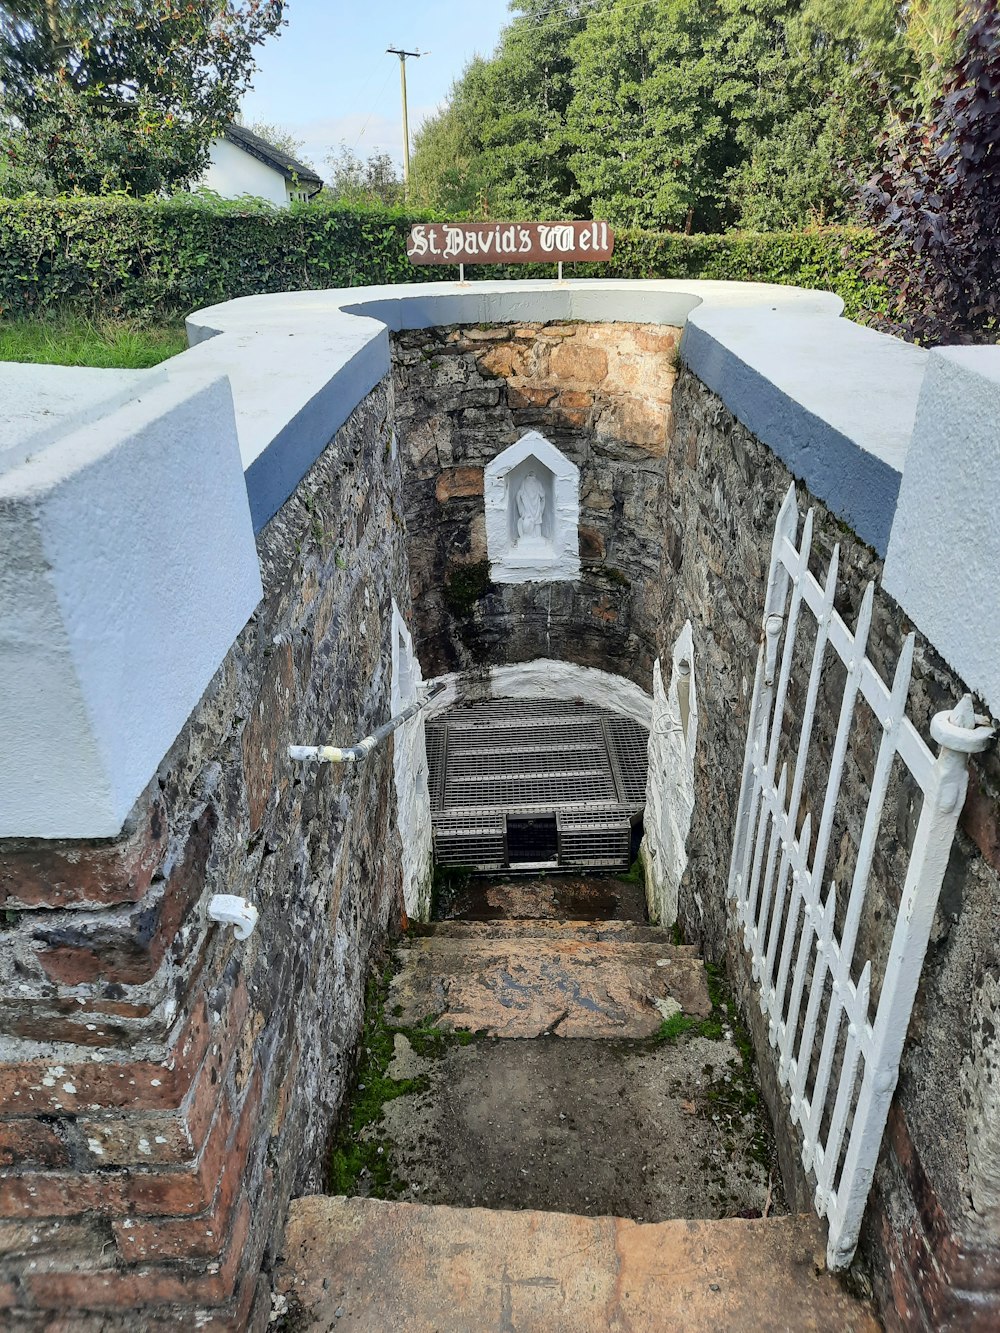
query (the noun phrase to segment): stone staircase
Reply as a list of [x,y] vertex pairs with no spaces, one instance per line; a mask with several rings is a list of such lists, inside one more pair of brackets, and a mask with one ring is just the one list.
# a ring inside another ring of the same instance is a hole
[[406,1028],[432,1015],[437,1027],[505,1038],[533,1038],[545,1035],[603,1039],[646,1038],[655,1034],[664,1020],[680,1012],[705,1019],[712,1010],[703,966],[692,947],[672,945],[663,934],[629,922],[592,923],[526,920],[491,923],[443,923],[421,938],[412,939],[399,952],[400,969],[393,980],[388,1007],[395,1025]]
[[[275,1280],[280,1330],[406,1330],[411,1333],[652,1333],[656,1330],[863,1333],[879,1328],[869,1308],[825,1270],[823,1225],[813,1216],[775,1215],[781,1191],[761,1157],[758,1110],[750,1109],[732,1029],[711,1000],[705,969],[695,950],[635,921],[499,920],[446,922],[415,928],[400,947],[384,1015],[397,1034],[388,1079],[411,1079],[414,1091],[385,1103],[384,1128],[401,1182],[400,1200],[313,1196],[293,1203]],[[476,1040],[446,1042],[444,1054],[420,1056],[416,1032],[476,1033]]]

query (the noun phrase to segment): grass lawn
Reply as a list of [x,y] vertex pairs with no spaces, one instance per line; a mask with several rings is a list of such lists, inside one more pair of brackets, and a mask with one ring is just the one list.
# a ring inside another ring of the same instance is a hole
[[90,319],[80,316],[62,315],[35,319],[0,320],[0,361],[9,361],[112,368],[148,368],[184,350],[187,344],[182,321],[167,325],[148,324],[126,319]]

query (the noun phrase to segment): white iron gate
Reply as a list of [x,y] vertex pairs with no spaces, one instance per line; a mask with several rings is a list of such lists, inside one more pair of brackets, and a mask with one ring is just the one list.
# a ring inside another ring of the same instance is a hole
[[[931,733],[942,749],[936,760],[905,714],[915,636],[906,639],[889,689],[866,656],[875,585],[868,585],[853,635],[834,608],[839,551],[835,549],[823,587],[808,569],[814,514],[806,514],[800,543],[796,545],[799,515],[792,485],[780,510],[775,531],[730,870],[731,923],[743,934],[782,1085],[788,1087],[792,1119],[800,1128],[803,1164],[816,1180],[815,1207],[829,1221],[828,1264],[833,1270],[847,1267],[855,1251],[941,885],[967,786],[967,755],[988,745],[993,731],[974,715],[970,696],[932,720]],[[888,952],[872,975],[873,958],[854,958],[883,809],[896,755],[924,794]],[[882,729],[850,886],[824,880],[851,732],[859,697],[871,708]],[[815,716],[828,653],[832,650],[847,669],[838,726],[824,789],[804,793]],[[776,773],[798,629],[805,613],[815,621],[815,644],[795,751]]]

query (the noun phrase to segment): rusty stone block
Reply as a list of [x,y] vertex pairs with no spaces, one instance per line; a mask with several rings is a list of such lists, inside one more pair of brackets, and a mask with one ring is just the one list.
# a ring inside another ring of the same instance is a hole
[[468,467],[455,467],[438,473],[435,491],[438,502],[442,504],[456,498],[482,496],[484,487],[484,474],[482,468]]
[[545,407],[555,398],[557,390],[553,387],[544,386],[520,381],[516,382],[512,381],[508,385],[507,397],[508,405],[512,410],[532,409]]
[[214,806],[209,806],[191,827],[183,857],[163,886],[151,892],[147,902],[138,905],[123,922],[115,919],[54,928],[38,927],[34,936],[45,945],[38,952],[38,960],[49,979],[69,985],[99,981],[136,984],[149,980],[192,907],[204,890],[206,866],[219,819]]
[[64,908],[109,906],[142,899],[165,853],[168,835],[167,816],[164,801],[158,792],[148,792],[140,799],[123,835],[111,842],[0,841],[0,908]]
[[559,381],[579,384],[589,387],[595,387],[603,381],[608,372],[608,357],[606,352],[599,347],[586,345],[574,339],[567,339],[552,349],[549,358],[549,375]]

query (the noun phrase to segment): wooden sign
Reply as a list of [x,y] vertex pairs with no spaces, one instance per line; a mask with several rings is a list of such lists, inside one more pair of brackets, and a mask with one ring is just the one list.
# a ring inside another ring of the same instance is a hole
[[406,256],[413,265],[455,265],[497,263],[528,263],[597,262],[608,260],[614,251],[614,234],[606,222],[576,222],[557,223],[429,223],[412,225]]

